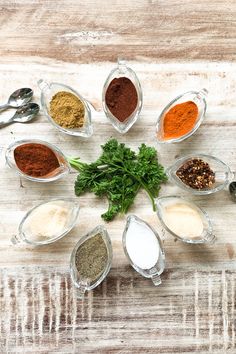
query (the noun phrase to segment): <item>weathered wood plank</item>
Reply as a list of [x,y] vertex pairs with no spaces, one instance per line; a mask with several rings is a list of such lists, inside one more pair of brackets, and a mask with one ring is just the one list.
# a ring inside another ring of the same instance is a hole
[[0,274],[0,284],[1,332],[6,334],[0,338],[2,350],[19,353],[31,351],[36,352],[40,347],[40,352],[51,353],[121,353],[190,353],[194,352],[211,353],[215,352],[230,353],[235,353],[235,287],[236,273],[229,271],[194,271],[169,269],[163,276],[163,285],[155,289],[149,280],[145,280],[133,272],[128,265],[122,268],[113,268],[106,281],[94,291],[86,295],[84,303],[77,300],[68,272],[68,268],[53,270],[49,268],[25,268],[1,269]]
[[1,32],[0,51],[1,55],[13,54],[20,59],[29,56],[38,56],[73,62],[84,62],[114,60],[119,56],[124,56],[130,59],[173,60],[207,59],[211,60],[236,60],[235,50],[236,25],[235,27],[236,5],[235,1],[216,0],[209,2],[202,0],[175,0],[167,1],[143,0],[111,1],[108,5],[106,0],[95,1],[91,0],[86,1],[66,0],[57,1],[43,0],[32,1],[20,0],[13,1],[0,0],[0,20]]
[[[80,198],[81,211],[77,227],[65,238],[53,245],[34,249],[27,246],[12,247],[9,238],[17,232],[17,225],[26,211],[38,202],[57,196],[70,196],[74,199],[73,185],[76,174],[72,174],[57,183],[39,184],[19,179],[5,164],[4,152],[10,142],[27,137],[41,138],[57,145],[68,155],[80,155],[82,159],[92,161],[99,153],[98,147],[112,135],[135,149],[142,142],[156,146],[154,129],[157,116],[165,104],[176,95],[189,89],[207,87],[209,91],[207,117],[195,136],[179,145],[157,147],[160,154],[160,159],[166,167],[174,161],[175,156],[195,151],[214,154],[230,165],[233,171],[236,167],[235,114],[235,93],[236,75],[235,64],[152,64],[131,62],[132,67],[136,70],[142,82],[144,93],[144,108],[140,119],[126,136],[119,136],[110,125],[101,111],[94,115],[94,136],[87,141],[59,134],[47,121],[42,113],[33,124],[25,125],[16,124],[0,130],[0,161],[1,178],[0,189],[0,232],[0,309],[1,315],[0,340],[2,352],[81,353],[189,353],[235,353],[235,278],[236,270],[235,207],[226,191],[206,198],[192,198],[208,211],[213,220],[217,241],[215,245],[205,246],[192,246],[176,242],[168,235],[163,236],[168,268],[163,275],[163,285],[157,289],[147,280],[140,277],[129,267],[122,250],[121,237],[125,220],[122,216],[106,226],[111,236],[114,250],[113,266],[108,278],[98,289],[87,295],[83,304],[77,301],[68,272],[70,254],[74,245],[81,236],[101,222],[100,215],[107,205],[88,194]],[[102,85],[113,65],[109,63],[82,65],[49,61],[45,59],[28,59],[22,64],[13,59],[10,64],[3,56],[0,60],[0,79],[4,84],[5,91],[0,91],[0,100],[4,101],[10,92],[19,86],[32,86],[35,91],[35,100],[39,103],[39,91],[35,82],[40,78],[69,84],[91,100],[100,110]],[[162,234],[162,229],[150,206],[147,196],[143,193],[139,197],[131,211],[148,221]],[[162,194],[184,194],[176,187],[168,184],[162,188]]]

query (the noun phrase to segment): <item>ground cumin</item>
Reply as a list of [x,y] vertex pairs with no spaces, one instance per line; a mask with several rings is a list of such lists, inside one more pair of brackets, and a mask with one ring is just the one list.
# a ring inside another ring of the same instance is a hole
[[79,128],[84,125],[85,115],[85,110],[84,105],[79,98],[75,95],[69,92],[64,91],[60,91],[55,94],[52,98],[50,102],[50,115],[57,124],[64,128],[70,128],[68,129]]
[[105,97],[105,101],[110,111],[118,120],[122,122],[126,120],[135,110],[137,106],[138,100],[138,96],[137,91],[134,85],[130,79],[126,77],[120,77],[112,80],[109,85],[106,92]]
[[15,148],[14,153],[14,157],[17,167],[24,173],[33,177],[43,177],[50,173],[60,166],[59,162],[55,154],[51,149],[44,145],[35,143],[26,143]]
[[163,132],[164,139],[169,139],[178,138],[188,133],[192,130],[195,125],[198,115],[198,107],[195,103],[191,101],[187,101],[176,105],[169,110],[164,117]]

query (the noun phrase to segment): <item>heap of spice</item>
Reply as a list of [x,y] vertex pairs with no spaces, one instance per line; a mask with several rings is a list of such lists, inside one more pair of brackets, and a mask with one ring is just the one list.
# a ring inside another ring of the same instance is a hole
[[109,85],[106,91],[105,96],[105,102],[110,111],[119,121],[124,122],[135,110],[137,106],[138,100],[138,95],[135,86],[129,78],[125,77],[120,77],[112,80]]
[[166,206],[164,210],[163,217],[164,222],[169,229],[178,236],[184,238],[191,238],[189,239],[199,238],[202,234],[204,229],[203,222],[201,216],[198,211],[193,208],[187,204],[183,202],[173,202]]
[[100,277],[104,270],[107,264],[108,259],[108,255],[107,248],[103,239],[102,235],[98,233],[98,234],[86,240],[81,245],[78,249],[75,256],[75,264],[79,274],[80,278],[89,282],[90,283],[96,281]]
[[196,158],[194,158],[189,160],[185,163],[177,170],[176,174],[180,179],[183,183],[194,189],[199,189],[199,190],[207,188],[210,188],[214,185],[215,181],[215,174],[206,161],[205,163],[202,159]]
[[80,128],[84,125],[85,119],[85,110],[83,102],[75,95],[70,92],[60,91],[55,94],[52,98],[50,102],[50,115],[55,122],[60,126],[67,129]]
[[198,116],[198,107],[195,103],[191,101],[187,101],[176,105],[171,108],[164,116],[163,129],[163,138],[166,140],[182,137],[184,135],[190,132],[194,127],[196,123]]
[[34,143],[28,143],[17,146],[14,150],[14,156],[15,162],[18,168],[24,173],[30,176],[35,177],[44,177],[58,168],[60,164],[57,157],[53,151],[48,147],[42,144]]
[[131,221],[129,226],[126,232],[126,248],[130,258],[135,265],[142,269],[150,269],[155,266],[159,258],[160,247],[155,234],[146,224],[137,222],[135,221]]
[[72,212],[72,208],[70,204],[65,201],[59,200],[47,202],[39,206],[32,211],[28,216],[24,224],[24,234],[27,234],[27,239],[36,242],[44,242],[56,237],[62,234],[67,228],[73,216]]

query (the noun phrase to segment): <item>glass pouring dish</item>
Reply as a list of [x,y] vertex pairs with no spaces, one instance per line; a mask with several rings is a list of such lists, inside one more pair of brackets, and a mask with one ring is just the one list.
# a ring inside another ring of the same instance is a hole
[[[156,128],[156,134],[157,142],[162,144],[177,143],[182,141],[188,138],[193,135],[200,126],[204,118],[207,106],[206,98],[208,91],[205,89],[198,91],[190,91],[178,96],[169,103],[162,111],[157,121]],[[163,133],[163,129],[164,119],[166,114],[170,109],[176,105],[187,101],[191,101],[195,103],[198,107],[198,116],[194,126],[188,133],[181,136],[177,138],[164,139]]]
[[[72,230],[76,223],[78,218],[79,211],[79,207],[78,203],[77,203],[72,200],[65,198],[57,198],[49,201],[40,203],[28,211],[20,223],[18,229],[18,236],[14,236],[11,240],[13,244],[16,244],[22,242],[35,246],[40,246],[49,244],[55,242],[60,239],[66,235]],[[49,238],[45,240],[36,240],[38,236],[34,235],[30,227],[30,218],[36,213],[38,209],[45,205],[46,206],[54,203],[62,207],[67,207],[70,213],[68,220],[62,231]]]
[[[51,182],[59,179],[63,177],[69,173],[70,171],[70,167],[66,157],[65,156],[58,148],[53,145],[41,140],[35,139],[31,139],[33,140],[20,140],[9,145],[9,146],[6,151],[5,156],[6,161],[9,167],[13,169],[15,171],[21,176],[29,180],[37,182]],[[43,177],[34,177],[26,174],[17,167],[14,156],[14,151],[17,147],[25,144],[29,144],[30,143],[36,144],[40,144],[44,145],[53,151],[57,158],[60,165],[60,166],[53,171],[47,175]]]
[[[186,243],[196,244],[209,243],[214,243],[216,238],[213,233],[213,229],[211,221],[208,215],[204,210],[199,207],[194,203],[187,200],[181,197],[175,196],[166,196],[160,197],[155,199],[157,210],[157,215],[161,223],[164,227],[171,235],[180,240]],[[201,235],[194,237],[190,237],[187,235],[183,237],[177,234],[170,229],[167,224],[165,218],[165,208],[168,206],[178,204],[176,203],[185,204],[197,212],[201,218],[203,225],[203,231]]]
[[[88,102],[77,92],[70,87],[66,85],[54,82],[48,83],[41,79],[38,81],[38,85],[41,90],[41,104],[44,112],[50,123],[60,131],[66,134],[74,136],[78,136],[87,138],[91,136],[93,133],[92,121],[91,116],[91,111]],[[85,112],[85,118],[84,116],[85,121],[83,126],[79,128],[75,128],[71,129],[62,127],[56,123],[50,114],[50,102],[53,96],[60,91],[64,91],[69,92],[78,97],[84,106]]]
[[[161,240],[159,236],[155,230],[147,223],[141,219],[134,215],[129,215],[127,218],[127,222],[124,230],[122,240],[124,252],[132,267],[140,274],[144,277],[146,278],[150,278],[152,280],[153,284],[157,286],[161,284],[161,280],[160,276],[163,272],[165,267],[165,254],[163,249]],[[127,244],[126,240],[127,234],[129,228],[132,223],[136,223],[139,224],[148,229],[155,235],[159,248],[159,254],[157,258],[157,261],[155,265],[149,269],[143,269],[133,262],[131,258],[127,249]]]
[[[131,68],[127,67],[124,60],[118,59],[117,67],[112,70],[106,80],[103,87],[102,98],[103,109],[107,117],[113,126],[119,133],[124,134],[132,127],[139,117],[142,108],[143,102],[143,97],[141,85],[139,80],[135,72]],[[112,80],[116,78],[120,78],[121,77],[126,77],[132,82],[136,89],[138,97],[137,107],[134,111],[130,116],[126,118],[124,122],[119,121],[111,112],[108,107],[106,103],[105,97],[108,87]]]
[[[75,246],[72,252],[70,262],[70,270],[71,278],[75,287],[77,288],[76,290],[78,298],[83,298],[86,291],[89,291],[97,287],[106,277],[109,272],[111,267],[113,254],[111,240],[107,231],[105,227],[101,225],[99,225],[90,232],[81,238]],[[98,234],[101,235],[106,246],[108,256],[106,265],[102,273],[99,278],[92,282],[88,282],[84,279],[80,277],[79,273],[76,266],[76,255],[77,251],[82,244],[89,239],[93,237]]]
[[[195,195],[206,195],[214,193],[219,191],[225,188],[235,176],[235,173],[231,172],[229,167],[223,162],[217,158],[210,155],[202,154],[198,154],[194,155],[187,155],[177,159],[173,165],[166,169],[166,173],[171,182],[175,183],[178,186],[184,190],[191,193]],[[193,159],[200,159],[209,164],[210,168],[212,169],[215,174],[215,182],[212,187],[201,189],[196,189],[192,188],[183,182],[176,174],[177,170],[183,165]]]

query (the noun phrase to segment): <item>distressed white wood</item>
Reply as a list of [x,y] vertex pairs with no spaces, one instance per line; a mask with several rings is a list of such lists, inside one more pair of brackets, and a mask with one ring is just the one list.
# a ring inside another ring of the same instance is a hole
[[[122,249],[121,239],[126,217],[120,217],[106,225],[112,240],[114,252],[113,266],[107,280],[95,291],[87,294],[83,305],[77,300],[69,275],[69,258],[74,245],[80,237],[102,221],[99,215],[106,209],[106,203],[89,194],[79,199],[81,207],[78,225],[68,236],[54,244],[40,248],[34,248],[24,245],[16,247],[10,244],[10,239],[17,231],[18,224],[26,211],[37,203],[54,197],[67,196],[74,198],[73,185],[76,176],[76,172],[55,183],[45,184],[34,183],[21,179],[5,165],[4,152],[10,142],[24,138],[40,138],[55,144],[67,155],[78,156],[87,161],[91,161],[99,155],[99,146],[112,136],[136,149],[143,142],[157,147],[161,163],[166,167],[173,162],[176,156],[192,152],[201,152],[213,154],[228,163],[232,169],[236,170],[235,105],[236,65],[227,63],[169,64],[159,64],[139,62],[129,62],[141,80],[144,94],[144,106],[140,119],[127,135],[121,136],[115,132],[101,110],[101,91],[104,80],[113,67],[113,63],[86,64],[82,65],[28,58],[23,64],[12,59],[10,64],[1,57],[0,62],[0,82],[4,82],[4,90],[0,90],[0,100],[4,102],[11,91],[22,86],[31,86],[35,92],[35,101],[39,103],[39,90],[36,83],[39,78],[68,84],[90,99],[100,111],[93,116],[95,134],[88,141],[60,134],[50,125],[42,113],[33,123],[26,125],[15,124],[0,130],[1,158],[0,162],[1,178],[0,191],[1,201],[0,276],[1,344],[2,352],[26,352],[81,353],[93,352],[110,353],[207,353],[235,353],[235,254],[236,246],[235,231],[236,223],[234,206],[226,190],[209,197],[191,197],[207,210],[212,219],[217,240],[216,245],[202,246],[192,246],[177,242],[168,234],[162,235],[162,229],[145,193],[140,194],[131,211],[148,222],[159,231],[163,238],[168,268],[163,275],[163,284],[157,288],[134,272],[129,266]],[[181,92],[206,87],[209,91],[207,115],[203,124],[192,138],[178,145],[157,146],[155,140],[155,123],[158,115],[165,104]],[[161,194],[186,194],[170,183],[161,189]]]

